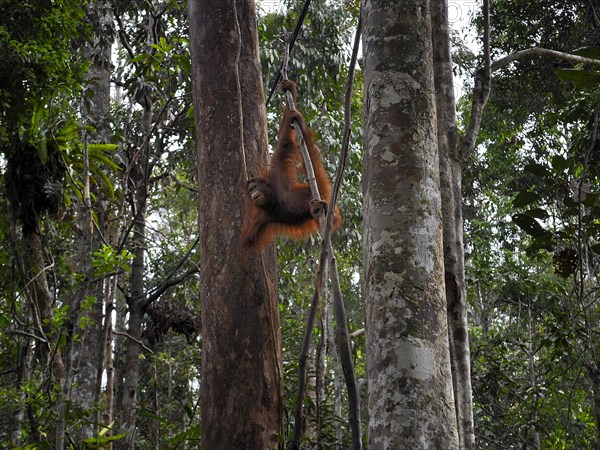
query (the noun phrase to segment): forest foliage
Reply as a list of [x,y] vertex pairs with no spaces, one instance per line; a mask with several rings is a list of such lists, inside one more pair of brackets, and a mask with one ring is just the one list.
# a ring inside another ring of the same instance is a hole
[[[135,431],[137,448],[196,448],[201,433],[199,393],[201,353],[197,223],[197,180],[186,7],[180,1],[120,1],[104,2],[3,0],[0,21],[0,171],[0,357],[0,447],[50,448],[61,423],[72,439],[64,446],[123,444],[128,431],[119,428],[128,378],[135,375],[139,389]],[[476,150],[464,166],[463,196],[475,425],[478,448],[592,448],[600,442],[600,311],[597,295],[600,254],[600,69],[539,57],[521,60],[493,73],[491,97],[486,107]],[[334,174],[343,131],[343,98],[358,1],[314,2],[292,52],[289,77],[300,85],[299,107],[319,137],[327,169]],[[491,1],[492,60],[534,46],[600,59],[600,10],[593,2],[546,0],[539,2]],[[360,70],[354,87],[352,142],[340,200],[344,223],[333,239],[353,344],[355,366],[363,400],[366,396],[362,260],[362,98]],[[318,245],[316,238],[302,243],[278,243],[278,283],[284,370],[285,434],[292,432],[299,353],[312,292]],[[326,301],[320,310],[311,359],[310,392],[305,401],[307,440],[316,448],[347,448],[349,440],[345,394],[334,343],[331,306]],[[265,93],[269,92],[283,55],[281,32],[294,29],[302,1],[288,1],[278,9],[259,1],[259,34]],[[466,94],[458,103],[461,131],[469,116],[469,99],[480,51],[465,45],[467,28],[454,30],[455,70]],[[101,352],[100,371],[88,402],[77,380],[69,392],[59,385],[46,355],[60,354],[75,380],[79,369]],[[34,273],[45,278],[50,310],[44,315],[35,301],[24,238],[31,229],[40,237],[44,256]],[[93,117],[100,79],[87,76],[104,48],[111,48],[109,116],[101,122]],[[276,92],[268,107],[270,142],[274,141],[283,100]],[[102,236],[82,260],[79,237],[87,229]],[[79,354],[95,325],[103,339],[95,354]],[[128,372],[126,348],[133,343],[139,347],[139,369]],[[474,11],[469,33],[481,34],[481,17]],[[130,320],[139,308],[139,336],[130,335]],[[138,292],[135,269],[142,264],[142,292]],[[144,233],[142,245],[137,232],[142,221]],[[130,183],[139,169],[141,184]],[[106,384],[109,369],[115,385]]]

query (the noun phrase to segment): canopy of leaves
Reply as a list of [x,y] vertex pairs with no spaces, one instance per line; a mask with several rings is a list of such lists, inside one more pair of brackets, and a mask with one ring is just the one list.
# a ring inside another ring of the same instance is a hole
[[[0,19],[0,45],[3,50],[0,55],[0,107],[5,111],[11,111],[11,114],[0,116],[0,130],[9,125],[7,121],[28,120],[33,106],[33,102],[64,92],[71,92],[80,80],[86,67],[85,61],[74,59],[72,44],[78,39],[84,40],[86,29],[83,19],[85,11],[85,2],[73,0],[41,1],[27,1],[1,0],[0,5],[2,12]],[[7,132],[4,129],[0,137]]]
[[[519,61],[493,74],[491,95],[484,117],[479,149],[466,167],[464,186],[469,288],[472,310],[473,381],[479,444],[482,448],[519,446],[549,448],[588,448],[597,445],[600,412],[588,393],[597,388],[600,346],[597,324],[599,309],[595,300],[598,240],[600,179],[598,127],[599,84],[597,67],[573,64],[554,59],[535,58]],[[492,59],[534,46],[596,57],[596,49],[600,41],[592,3],[576,1],[510,2],[496,1],[492,3]]]

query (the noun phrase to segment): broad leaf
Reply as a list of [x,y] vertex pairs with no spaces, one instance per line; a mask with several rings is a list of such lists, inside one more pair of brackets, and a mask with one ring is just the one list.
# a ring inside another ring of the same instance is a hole
[[577,69],[556,69],[555,72],[558,78],[564,81],[569,81],[574,83],[577,87],[582,88],[592,88],[597,86],[600,82],[600,73],[596,71],[583,70]]
[[539,238],[543,236],[546,232],[536,219],[526,214],[518,213],[512,216],[513,222],[529,235],[535,238]]
[[597,200],[600,195],[600,194],[596,193],[587,193],[585,196],[584,200],[582,201],[583,205],[587,206],[588,207],[593,207]]
[[587,58],[600,59],[600,46],[588,46],[590,47],[586,47],[580,48],[572,52],[575,55],[585,57]]
[[526,206],[539,200],[541,198],[537,193],[529,191],[522,191],[524,192],[519,192],[512,202],[514,207],[517,208]]
[[554,169],[558,171],[562,171],[568,168],[569,164],[568,160],[562,156],[560,155],[554,155],[551,160],[551,164]]
[[549,232],[545,232],[540,238],[536,238],[526,249],[526,253],[530,256],[537,254],[541,250],[552,251],[555,245],[555,241],[552,235],[553,234]]
[[534,209],[526,210],[525,214],[535,218],[544,219],[548,219],[549,215],[547,211],[541,208],[532,208]]
[[542,177],[547,177],[551,176],[549,169],[545,166],[541,164],[535,163],[530,163],[525,165],[524,170],[537,176]]

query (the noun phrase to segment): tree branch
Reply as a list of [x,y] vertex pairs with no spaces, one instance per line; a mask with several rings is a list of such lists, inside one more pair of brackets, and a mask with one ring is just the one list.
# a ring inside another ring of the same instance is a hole
[[176,266],[159,285],[148,293],[142,295],[137,298],[133,298],[132,300],[136,300],[140,298],[145,298],[142,302],[142,307],[145,308],[160,297],[167,289],[180,283],[190,276],[200,271],[197,265],[195,265],[177,277],[175,277],[175,273],[179,270],[188,259],[191,253],[198,243],[199,241],[199,235],[193,244]]
[[116,335],[122,336],[127,338],[138,344],[140,347],[144,349],[150,353],[153,353],[153,350],[146,346],[143,342],[124,332],[119,332],[113,329],[112,333]]
[[539,47],[525,49],[506,56],[492,63],[490,57],[490,33],[489,0],[484,0],[483,9],[484,26],[483,37],[483,66],[476,72],[471,113],[471,119],[465,137],[462,143],[461,154],[463,165],[474,150],[477,137],[481,126],[483,111],[490,94],[491,78],[491,73],[501,69],[516,61],[537,57],[555,58],[576,64],[589,64],[600,67],[600,60],[571,54]]
[[589,58],[562,52],[538,47],[525,49],[504,57],[492,63],[491,70],[495,71],[503,68],[515,61],[539,56],[541,57],[556,58],[566,62],[587,64],[591,64],[596,66],[600,66],[600,59]]
[[[49,342],[45,336],[39,336],[33,333],[31,333],[24,331],[16,329],[13,330],[11,330],[7,333],[11,334],[15,334],[25,336],[33,339],[34,340],[42,342],[46,344],[50,343]],[[41,330],[37,330],[40,331],[41,333]]]
[[151,295],[149,295],[143,303],[144,307],[148,306],[153,302],[159,298],[168,288],[175,286],[182,282],[190,276],[194,274],[199,272],[199,268],[195,266],[183,273],[176,277],[169,278],[163,281],[154,291]]
[[480,131],[483,112],[486,103],[489,97],[491,86],[491,68],[490,45],[490,27],[489,0],[483,0],[483,22],[484,26],[483,37],[483,65],[476,73],[472,100],[471,117],[469,125],[464,139],[462,143],[461,157],[463,164],[467,161],[470,155],[474,150],[477,137]]

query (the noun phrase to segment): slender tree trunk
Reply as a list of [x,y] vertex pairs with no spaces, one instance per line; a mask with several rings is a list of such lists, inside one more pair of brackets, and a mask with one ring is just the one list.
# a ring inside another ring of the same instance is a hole
[[430,0],[433,28],[433,56],[437,114],[438,144],[440,159],[440,179],[442,203],[444,264],[447,308],[452,375],[460,448],[467,450],[475,448],[475,438],[473,422],[470,353],[467,319],[468,309],[465,280],[462,204],[462,162],[459,153],[455,108],[454,87],[449,37],[449,27],[447,13],[447,4],[445,0]]
[[239,246],[243,209],[242,191],[248,176],[255,176],[267,156],[266,112],[262,84],[254,0],[189,0],[189,9],[194,103],[197,141],[201,248],[202,360],[201,400],[202,404],[202,449],[240,448],[257,449],[276,448],[282,433],[282,377],[279,322],[275,280],[275,260],[272,246],[260,253],[246,251]]
[[25,230],[23,234],[23,253],[25,261],[25,267],[27,275],[28,295],[33,310],[34,328],[41,330],[47,341],[38,343],[39,351],[49,382],[61,386],[65,375],[65,368],[61,350],[58,345],[58,331],[52,326],[53,310],[52,305],[53,301],[47,281],[47,272],[41,235],[37,231]]
[[[113,328],[112,316],[113,310],[113,294],[116,289],[117,276],[114,279],[105,281],[105,321],[104,325],[103,342],[105,348],[104,353],[106,359],[105,363],[106,369],[106,383],[104,405],[104,409],[102,418],[104,424],[108,425],[113,423],[114,400],[115,386],[114,380],[115,380],[113,361]],[[107,447],[108,450],[112,449],[112,444]]]
[[135,449],[137,412],[139,397],[139,392],[138,388],[139,380],[140,358],[141,349],[139,343],[141,340],[141,330],[143,315],[142,311],[138,304],[134,304],[129,307],[128,336],[125,343],[125,349],[124,388],[121,403],[121,432],[127,433],[122,448],[129,450]]
[[[19,347],[16,374],[16,379],[15,383],[18,388],[27,384],[31,378],[32,370],[32,364],[33,356],[32,345],[28,339],[23,339]],[[25,413],[26,394],[24,390],[20,390],[18,406],[13,412],[12,417],[8,431],[9,443],[11,447],[19,447],[21,443],[22,429]]]
[[[535,359],[533,338],[534,340],[535,326],[532,313],[532,299],[528,296],[528,340],[527,344],[529,371],[529,385],[533,392],[535,392],[536,384]],[[537,418],[537,414],[534,410],[533,416],[531,419],[532,424],[530,428],[532,436],[531,448],[535,450],[540,450],[540,434],[536,426]]]
[[364,214],[364,253],[366,312],[367,375],[369,387],[369,449],[458,449],[457,427],[451,376],[444,280],[441,204],[432,51],[431,25],[428,0],[412,0],[399,3],[380,0],[367,0],[364,4],[363,40],[365,109]]
[[41,335],[45,336],[45,341],[39,343],[40,358],[48,378],[48,387],[57,386],[57,410],[58,414],[56,427],[53,431],[54,448],[62,449],[64,444],[64,416],[61,412],[62,396],[66,394],[62,390],[65,377],[65,366],[62,351],[59,345],[59,334],[52,322],[53,315],[52,298],[48,285],[42,240],[39,232],[25,229],[23,237],[23,248],[28,284],[28,294],[32,310],[32,317],[35,324],[35,328],[41,331]]
[[[341,395],[342,389],[340,375],[341,366],[336,344],[335,345],[333,318],[333,306],[331,301],[329,298],[326,309],[326,319],[327,325],[326,329],[327,335],[327,344],[331,359],[332,373],[334,412],[335,417],[342,418],[342,400]],[[336,420],[334,424],[335,430],[335,439],[337,443],[341,443],[342,439],[341,422]],[[339,445],[333,448],[340,448]]]
[[[85,323],[84,328],[77,331],[79,338],[70,345],[71,352],[69,356],[74,373],[71,400],[73,404],[89,414],[89,423],[76,430],[74,434],[75,441],[79,442],[94,435],[100,422],[99,392],[100,388],[104,353],[103,330],[103,310],[104,294],[102,281],[91,283],[93,269],[92,264],[93,252],[100,248],[101,238],[94,232],[91,209],[95,209],[98,226],[103,227],[105,213],[104,200],[100,192],[95,192],[96,203],[92,205],[89,182],[88,180],[83,205],[79,208],[75,241],[75,257],[74,266],[85,278],[81,283],[74,298],[76,304],[72,304],[74,327],[79,327],[79,323]],[[93,3],[88,14],[94,27],[95,45],[87,49],[86,56],[88,60],[93,61],[87,76],[92,94],[82,107],[95,130],[94,134],[89,136],[90,142],[109,143],[110,83],[111,67],[110,44],[106,39],[110,32],[103,27],[111,23],[109,5],[103,1]],[[86,295],[95,299],[93,303],[81,310],[80,303]],[[89,173],[89,156],[87,165]],[[80,321],[85,316],[85,321]]]
[[[153,450],[160,450],[161,432],[161,419],[160,421],[161,414],[158,390],[159,380],[158,382],[157,365],[155,362],[152,366],[152,386],[147,388],[152,390],[153,416],[150,420],[150,431],[148,439],[149,443],[149,447]],[[169,386],[171,385],[171,380],[166,380]],[[166,398],[171,398],[170,396]]]
[[596,366],[594,370],[590,370],[590,376],[592,383],[593,407],[592,409],[594,416],[596,428],[596,448],[600,448],[600,367]]
[[[126,336],[127,323],[126,325],[127,308],[126,304],[119,298],[114,296],[115,308],[115,314],[114,312],[115,322],[112,328],[119,334],[109,333],[113,335],[115,351],[114,353],[113,372],[113,395],[114,393],[112,415],[114,419],[118,421],[119,425],[117,429],[120,433],[121,429],[120,424],[122,420],[121,415],[121,408],[123,401],[125,380],[124,377],[125,370]],[[121,277],[116,281],[126,282],[125,277]],[[120,448],[119,442],[115,448]]]
[[144,294],[146,235],[147,194],[148,162],[150,147],[150,135],[152,123],[153,103],[148,96],[140,101],[144,109],[142,120],[142,140],[131,160],[133,164],[129,180],[130,186],[133,221],[131,242],[133,257],[130,276],[131,292],[127,302],[129,314],[127,337],[125,341],[125,349],[124,388],[121,403],[121,428],[127,435],[124,441],[124,449],[131,450],[135,449],[136,431],[136,424],[139,396],[139,379],[142,327],[144,314],[148,306]]
[[[307,376],[307,384],[312,388],[308,389],[307,396],[311,398],[311,402],[315,405],[314,423],[307,423],[305,435],[309,440],[318,442],[320,438],[322,414],[321,406],[322,404],[321,389],[323,381],[325,366],[324,354],[325,350],[323,332],[319,336],[319,341],[315,344],[311,350],[311,354],[309,359],[314,371]],[[322,316],[320,314],[320,320],[321,330],[324,331]]]
[[145,199],[143,206],[136,202],[143,209],[138,211],[133,228],[133,237],[134,255],[131,273],[131,296],[128,300],[128,308],[129,314],[127,336],[125,343],[125,365],[123,373],[124,383],[123,396],[121,400],[121,425],[123,430],[127,435],[124,448],[133,450],[135,446],[135,432],[139,392],[138,388],[139,380],[142,326],[145,309],[142,302],[144,290],[144,265],[145,243]]

